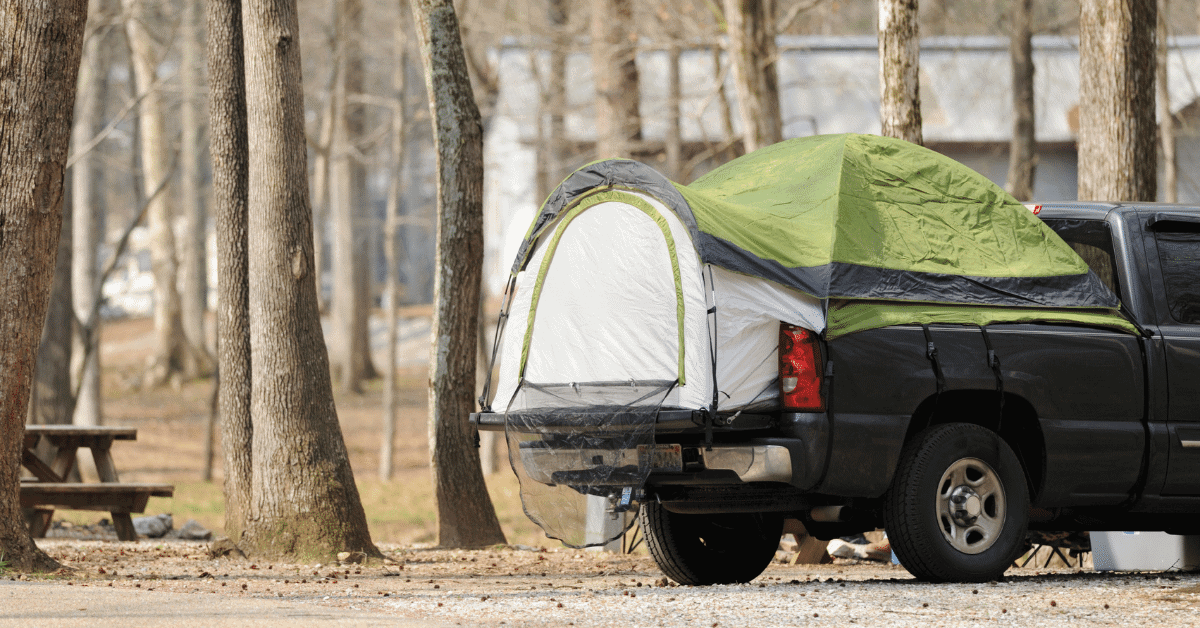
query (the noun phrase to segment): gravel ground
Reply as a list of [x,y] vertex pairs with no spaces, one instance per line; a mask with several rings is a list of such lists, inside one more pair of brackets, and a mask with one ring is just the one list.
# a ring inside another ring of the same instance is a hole
[[38,544],[70,569],[47,578],[80,586],[169,591],[202,595],[285,600],[331,608],[347,608],[467,626],[691,627],[702,626],[977,626],[997,622],[1018,626],[1060,626],[1097,625],[1166,626],[1200,625],[1200,574],[1152,573],[1101,574],[1089,571],[1013,569],[1002,582],[973,585],[932,585],[915,582],[900,566],[839,560],[829,566],[773,564],[751,584],[707,587],[676,586],[665,580],[650,558],[565,549],[545,551],[505,547],[474,551],[454,551],[381,546],[393,564],[337,565],[257,563],[251,560],[210,559],[204,543],[140,541],[136,543],[43,539]]

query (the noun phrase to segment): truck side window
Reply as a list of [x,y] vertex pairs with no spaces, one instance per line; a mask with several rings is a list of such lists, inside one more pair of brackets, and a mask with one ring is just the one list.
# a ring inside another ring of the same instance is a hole
[[1054,231],[1086,262],[1090,269],[1115,295],[1120,296],[1119,284],[1115,270],[1113,247],[1111,234],[1106,223],[1100,220],[1045,218],[1045,223]]
[[1164,282],[1168,307],[1173,319],[1180,323],[1189,324],[1200,324],[1200,242],[1200,233],[1192,229],[1186,230],[1160,230],[1155,233],[1161,270]]

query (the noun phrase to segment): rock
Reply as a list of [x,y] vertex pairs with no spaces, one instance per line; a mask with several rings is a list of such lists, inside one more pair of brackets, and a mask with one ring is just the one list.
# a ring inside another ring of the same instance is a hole
[[171,515],[167,514],[161,514],[152,516],[139,517],[132,519],[133,526],[137,534],[150,538],[158,538],[162,537],[173,528],[173,521]]
[[337,556],[338,562],[345,564],[360,564],[364,562],[366,558],[366,554],[363,552],[340,552]]
[[177,531],[177,538],[185,540],[211,540],[213,536],[212,532],[204,527],[198,522],[193,519],[189,519],[186,524]]
[[241,558],[245,559],[245,555],[228,537],[221,537],[210,544],[208,553],[210,558],[220,558],[224,557]]

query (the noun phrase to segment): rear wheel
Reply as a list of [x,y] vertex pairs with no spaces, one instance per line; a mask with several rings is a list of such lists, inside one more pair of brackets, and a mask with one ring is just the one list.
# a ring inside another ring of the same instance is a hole
[[886,497],[884,513],[889,540],[901,564],[916,577],[931,581],[983,582],[998,579],[1022,550],[1028,522],[1028,492],[1024,472],[1013,450],[993,432],[972,424],[956,423],[933,426],[918,434],[902,451],[896,474]]
[[749,582],[762,573],[773,558],[781,536],[783,520],[781,516],[770,514],[682,514],[670,512],[659,503],[649,502],[642,505],[639,520],[649,551],[664,574],[681,584],[692,585],[724,584]]

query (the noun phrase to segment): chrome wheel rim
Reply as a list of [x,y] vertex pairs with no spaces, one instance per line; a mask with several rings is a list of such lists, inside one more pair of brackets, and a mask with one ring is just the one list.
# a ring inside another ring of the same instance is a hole
[[988,463],[976,458],[963,458],[950,465],[939,482],[936,504],[938,522],[945,540],[955,549],[966,554],[979,554],[993,546],[1001,534],[1005,520],[1006,506],[1004,487],[996,472]]

